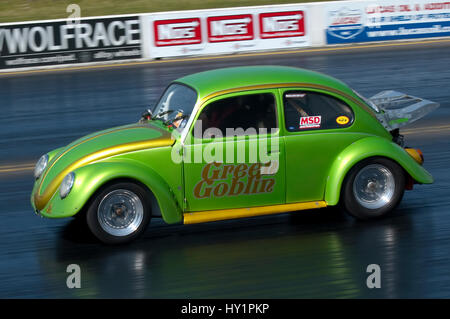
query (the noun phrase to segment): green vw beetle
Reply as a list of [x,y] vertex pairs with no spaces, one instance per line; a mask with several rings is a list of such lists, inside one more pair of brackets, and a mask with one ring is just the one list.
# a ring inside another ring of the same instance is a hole
[[90,230],[103,242],[112,244],[128,242],[143,233],[152,217],[161,217],[167,224],[180,223],[189,224],[326,207],[338,205],[355,217],[362,219],[379,217],[393,210],[400,201],[405,189],[412,189],[414,183],[426,184],[434,182],[432,176],[422,167],[423,157],[419,149],[404,148],[399,128],[420,118],[437,107],[437,103],[394,91],[384,91],[369,99],[365,99],[340,81],[322,74],[297,68],[274,66],[254,66],[218,69],[186,76],[175,81],[168,86],[154,108],[145,112],[139,122],[94,133],[42,156],[34,169],[35,182],[31,197],[32,206],[37,214],[50,218],[78,216],[85,218]]

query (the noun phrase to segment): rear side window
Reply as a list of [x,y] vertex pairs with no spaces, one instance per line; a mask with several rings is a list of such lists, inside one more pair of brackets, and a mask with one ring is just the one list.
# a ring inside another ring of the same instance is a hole
[[350,107],[342,101],[336,98],[326,94],[315,92],[293,90],[284,92],[283,99],[286,129],[291,132],[322,129],[332,129],[349,127],[353,122],[354,118],[353,113]]

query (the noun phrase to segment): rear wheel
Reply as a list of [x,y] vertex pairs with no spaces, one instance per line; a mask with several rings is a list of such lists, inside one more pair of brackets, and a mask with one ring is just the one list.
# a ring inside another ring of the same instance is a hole
[[119,244],[131,241],[143,233],[147,227],[151,217],[151,212],[149,198],[146,190],[142,187],[136,184],[123,182],[114,184],[108,186],[98,193],[88,208],[86,216],[88,226],[94,235],[101,241],[108,244]]
[[344,209],[353,216],[359,219],[367,219],[380,217],[389,213],[397,206],[403,197],[405,186],[405,174],[402,168],[397,163],[385,158],[370,158],[359,163],[352,168],[347,175],[344,181],[341,202]]

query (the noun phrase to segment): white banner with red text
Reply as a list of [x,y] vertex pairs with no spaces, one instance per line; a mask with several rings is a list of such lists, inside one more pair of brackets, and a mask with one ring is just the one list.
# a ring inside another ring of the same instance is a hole
[[143,51],[145,56],[149,58],[156,58],[193,55],[234,53],[248,51],[305,47],[310,45],[310,37],[308,29],[308,7],[303,5],[248,7],[160,13],[146,15],[142,17],[142,30],[146,45]]

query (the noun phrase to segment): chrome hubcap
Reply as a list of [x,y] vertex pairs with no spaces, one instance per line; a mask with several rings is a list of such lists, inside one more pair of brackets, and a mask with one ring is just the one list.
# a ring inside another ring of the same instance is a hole
[[353,192],[356,199],[363,207],[370,209],[377,209],[382,207],[391,202],[394,195],[395,187],[395,181],[392,172],[384,166],[380,164],[371,164],[361,169],[356,176],[353,185]]
[[143,205],[139,197],[134,193],[128,190],[119,189],[110,192],[103,198],[98,207],[98,221],[103,230],[114,236],[126,236],[137,230],[143,219],[143,211],[144,213]]

